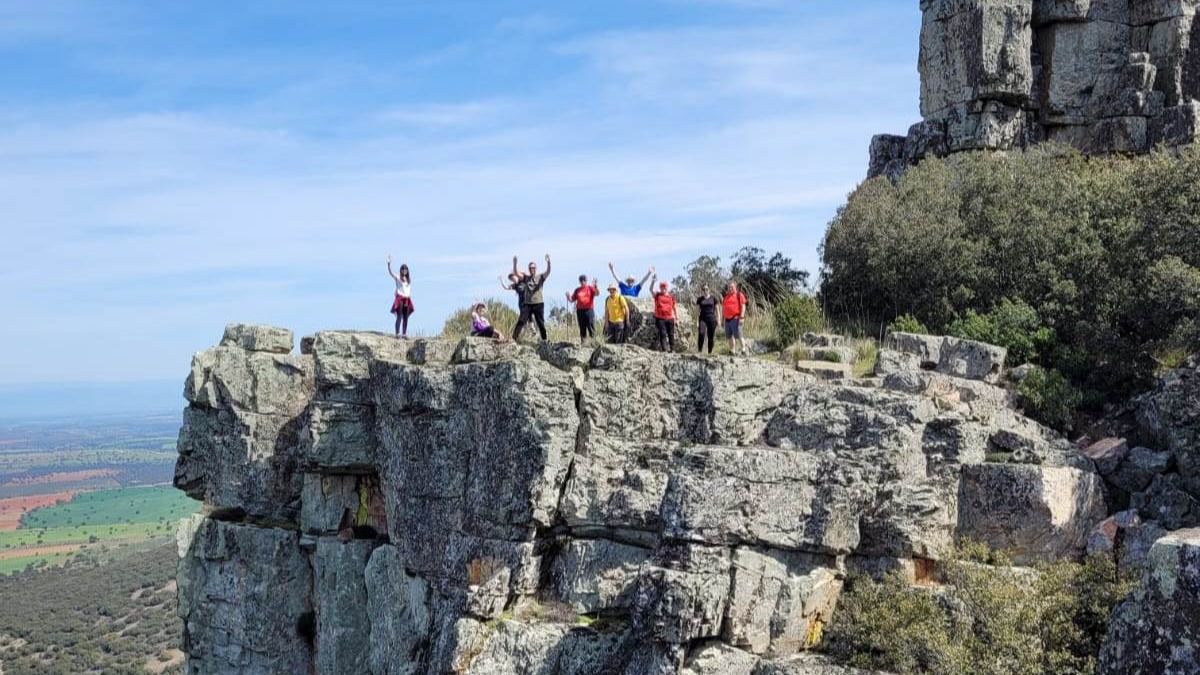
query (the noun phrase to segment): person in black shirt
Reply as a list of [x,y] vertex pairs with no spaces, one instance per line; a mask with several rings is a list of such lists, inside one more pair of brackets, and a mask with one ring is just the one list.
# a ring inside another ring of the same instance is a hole
[[[513,330],[513,340],[518,341],[521,333],[524,328],[531,320],[535,322],[542,342],[547,339],[547,332],[545,326],[543,288],[545,282],[551,272],[551,262],[549,254],[545,254],[546,272],[538,274],[536,263],[530,262],[528,266],[528,274],[523,276],[522,281],[514,288],[521,297],[519,318]],[[514,255],[512,273],[519,274],[518,265],[518,257]]]
[[699,310],[698,345],[698,352],[704,351],[705,340],[707,335],[708,353],[711,354],[714,346],[714,339],[718,321],[717,316],[717,308],[719,301],[711,292],[708,286],[703,285],[697,303]]

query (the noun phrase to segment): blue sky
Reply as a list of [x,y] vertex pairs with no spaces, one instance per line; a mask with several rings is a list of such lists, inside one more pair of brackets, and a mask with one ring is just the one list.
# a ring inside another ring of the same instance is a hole
[[390,329],[391,286],[383,265],[388,252],[413,267],[417,331],[436,332],[451,309],[500,292],[495,281],[515,252],[525,261],[553,255],[555,297],[582,272],[602,276],[610,258],[624,271],[654,265],[667,277],[701,253],[728,254],[746,244],[782,251],[815,273],[819,240],[828,221],[866,171],[868,139],[877,132],[901,132],[917,119],[918,3],[893,0],[606,0],[602,2],[145,2],[0,1],[0,257],[0,384],[182,380],[192,352],[214,343],[228,321],[254,321],[289,326],[301,334],[324,328]]

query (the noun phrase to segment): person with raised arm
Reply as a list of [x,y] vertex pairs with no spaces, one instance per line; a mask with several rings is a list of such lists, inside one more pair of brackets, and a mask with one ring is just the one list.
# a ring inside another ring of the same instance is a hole
[[472,322],[471,336],[475,337],[490,338],[498,340],[503,340],[504,336],[491,325],[486,304],[482,302],[477,302],[472,308],[471,318]]
[[411,278],[408,264],[401,264],[398,272],[392,272],[392,255],[387,255],[387,269],[389,274],[395,282],[395,292],[391,312],[396,315],[395,322],[395,334],[398,338],[407,339],[408,318],[414,313],[415,309],[412,299]]
[[669,292],[668,282],[664,281],[657,284],[657,290],[654,290],[657,282],[656,274],[651,281],[651,288],[653,293],[656,334],[655,348],[659,351],[675,351],[675,332],[677,315],[675,297]]
[[[551,272],[551,260],[548,253],[544,257],[546,264],[546,271],[539,274],[536,263],[531,261],[528,266],[528,274],[522,279],[521,304],[519,318],[513,332],[513,341],[519,340],[520,334],[531,319],[535,321],[542,341],[548,339],[545,327],[543,287]],[[519,274],[518,257],[514,255],[512,273]]]
[[504,277],[499,277],[501,288],[507,291],[514,291],[517,297],[518,311],[520,308],[523,291],[523,275],[517,272],[510,272],[507,277],[509,284],[505,284]]
[[587,281],[587,275],[579,275],[579,287],[572,292],[566,293],[567,302],[575,305],[581,344],[585,344],[586,338],[595,336],[594,327],[595,322],[594,301],[599,294],[598,281],[593,278],[590,286]]
[[654,267],[651,266],[644,277],[639,282],[632,276],[626,277],[623,282],[617,275],[613,262],[609,262],[608,267],[615,281],[622,296],[631,297],[638,297],[643,286],[655,273]]

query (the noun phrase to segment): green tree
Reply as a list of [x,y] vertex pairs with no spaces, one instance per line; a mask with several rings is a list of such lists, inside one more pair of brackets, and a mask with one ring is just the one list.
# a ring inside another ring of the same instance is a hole
[[768,258],[764,250],[757,247],[744,247],[733,255],[730,270],[732,276],[740,282],[744,292],[769,305],[773,305],[803,290],[807,284],[809,272],[792,267],[792,260],[778,251]]
[[1047,144],[1025,152],[961,154],[922,162],[894,184],[883,178],[862,183],[832,220],[822,245],[821,302],[833,322],[883,325],[907,313],[937,333],[992,334],[992,341],[1007,341],[1015,362],[1029,358],[1061,373],[1081,388],[1101,394],[1095,401],[1119,397],[1145,385],[1158,364],[1157,354],[1197,349],[1195,285],[1200,260],[1200,147],[1140,157],[1085,158],[1075,151]]

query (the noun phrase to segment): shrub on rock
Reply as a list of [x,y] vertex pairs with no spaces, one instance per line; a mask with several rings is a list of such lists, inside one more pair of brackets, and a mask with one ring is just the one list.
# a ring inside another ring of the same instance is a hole
[[790,295],[774,306],[773,311],[776,334],[777,344],[783,346],[789,345],[793,343],[806,333],[819,333],[823,331],[825,324],[821,309],[814,297],[801,295]]

